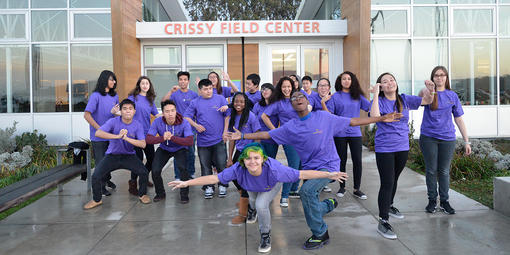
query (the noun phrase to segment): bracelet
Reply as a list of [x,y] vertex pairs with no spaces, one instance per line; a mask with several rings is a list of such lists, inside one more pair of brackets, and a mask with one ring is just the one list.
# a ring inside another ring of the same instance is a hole
[[465,142],[465,145],[471,145],[471,142],[467,141],[469,142]]

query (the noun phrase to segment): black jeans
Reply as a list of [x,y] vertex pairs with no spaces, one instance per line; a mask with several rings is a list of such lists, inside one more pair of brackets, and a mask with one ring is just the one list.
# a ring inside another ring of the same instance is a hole
[[378,196],[379,217],[387,221],[389,216],[388,213],[389,209],[393,202],[397,187],[398,178],[405,166],[406,162],[408,158],[408,151],[398,151],[400,152],[382,153],[376,153],[376,161],[381,183]]
[[[212,175],[212,166],[214,165],[219,173],[224,169],[226,165],[227,155],[226,147],[225,143],[222,141],[214,145],[207,147],[198,147],[198,154],[200,162],[201,168],[201,176]],[[203,185],[204,190],[207,186],[214,187],[214,185]],[[228,188],[228,184],[225,185],[220,183],[218,184]]]
[[[144,156],[145,152],[146,160],[145,166],[150,173],[152,169],[152,165],[154,157],[154,145],[152,144],[147,144],[145,148],[144,149],[137,147],[135,147],[136,156],[143,162]],[[134,173],[132,171],[131,176],[131,180],[136,180],[138,176]]]
[[[95,163],[96,168],[105,156],[105,154],[107,150],[109,145],[109,141],[91,141],[92,145]],[[111,180],[111,175],[109,172],[106,176],[105,174],[104,180],[102,180],[104,187],[104,182],[110,180]]]
[[[180,175],[182,181],[186,181],[190,179],[189,169],[186,168],[187,161],[186,161],[188,150],[184,148],[174,152],[170,152],[159,147],[155,154],[154,160],[152,163],[152,178],[154,183],[156,195],[160,196],[164,196],[165,192],[163,180],[161,174],[163,168],[171,157],[174,157],[174,161],[179,171]],[[181,195],[188,195],[189,191],[189,187],[181,188],[180,191]]]
[[[238,183],[237,180],[233,180],[234,185],[235,185],[239,192],[240,190],[241,192],[241,197],[243,197],[248,198],[249,196],[248,192],[241,187]],[[235,164],[238,160],[241,154],[241,152],[240,151],[236,149],[236,150],[233,157],[233,163]]]
[[112,171],[118,169],[126,169],[136,173],[139,177],[139,196],[145,195],[147,190],[148,172],[143,164],[135,155],[125,154],[107,154],[96,167],[92,176],[92,181],[93,197],[94,201],[99,202],[102,196],[101,187],[101,180],[108,174]]
[[[347,150],[347,146],[349,146],[351,153],[351,157],[353,164],[353,171],[354,189],[359,191],[360,187],[362,174],[362,137],[334,137],[334,140],[337,151],[341,161],[340,170],[342,172],[346,172]],[[339,184],[341,188],[345,188],[345,181]]]

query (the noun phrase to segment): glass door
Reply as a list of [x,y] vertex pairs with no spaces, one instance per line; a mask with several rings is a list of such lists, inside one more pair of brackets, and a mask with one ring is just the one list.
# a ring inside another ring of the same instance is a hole
[[275,46],[271,47],[272,79],[273,85],[277,86],[276,85],[278,81],[281,77],[299,73],[298,64],[300,62],[298,58],[300,56],[298,46]]

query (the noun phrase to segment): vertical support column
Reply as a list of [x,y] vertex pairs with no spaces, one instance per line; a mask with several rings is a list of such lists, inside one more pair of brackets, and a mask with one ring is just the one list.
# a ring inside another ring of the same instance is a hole
[[127,97],[128,92],[133,88],[140,74],[141,66],[140,42],[136,37],[136,20],[142,21],[142,0],[111,0],[112,37],[113,63],[114,70],[113,70],[117,77],[117,89],[120,100]]

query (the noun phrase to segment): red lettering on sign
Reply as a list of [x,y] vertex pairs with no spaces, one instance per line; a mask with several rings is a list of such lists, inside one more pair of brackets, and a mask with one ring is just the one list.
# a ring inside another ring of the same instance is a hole
[[182,33],[181,29],[182,25],[178,23],[177,23],[175,24],[174,25],[174,32],[176,35],[178,31],[179,34],[183,34]]
[[208,29],[208,33],[211,34],[212,33],[212,29],[214,25],[214,23],[205,23],[205,24]]
[[243,22],[242,25],[242,33],[249,33],[248,29],[246,27],[247,24]]
[[294,23],[296,26],[297,31],[295,32],[299,33],[300,31],[300,24],[302,24],[302,22],[294,22]]
[[222,22],[221,25],[221,33],[224,34],[226,29],[227,23],[226,22]]
[[282,26],[281,22],[275,22],[275,33],[281,33],[282,31]]
[[166,25],[165,26],[165,33],[169,34],[173,34],[169,29],[170,25],[171,26],[173,25],[170,23]]
[[312,22],[312,33],[320,33],[319,28],[319,22]]
[[275,32],[269,29],[269,25],[272,25],[274,23],[272,22],[268,22],[265,27],[267,33],[273,33]]
[[234,27],[233,29],[234,33],[239,34],[240,32],[240,24],[239,22],[235,22],[233,25]]
[[303,25],[303,32],[306,33],[310,33],[310,22],[304,22]]
[[285,22],[284,25],[284,32],[287,33],[292,33],[293,31],[293,24],[290,22]]
[[250,32],[253,33],[257,33],[259,29],[259,27],[258,23],[254,22],[250,22]]
[[198,34],[203,34],[204,30],[203,27],[203,23],[199,23],[197,24]]

